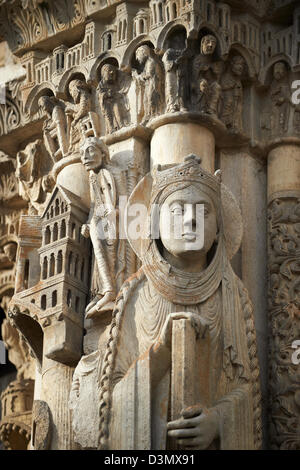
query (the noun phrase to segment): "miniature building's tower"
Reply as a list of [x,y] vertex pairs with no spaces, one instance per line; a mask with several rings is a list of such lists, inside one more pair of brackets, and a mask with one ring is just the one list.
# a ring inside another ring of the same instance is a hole
[[165,10],[164,6],[165,0],[151,0],[149,6],[150,4],[150,9],[151,13],[150,18],[150,29],[155,29],[163,25],[165,20]]
[[147,9],[140,9],[137,13],[134,19],[133,30],[133,37],[136,37],[142,34],[148,33],[149,25],[149,10]]
[[45,333],[47,340],[44,345],[44,354],[49,358],[67,364],[77,363],[81,356],[83,331],[83,314],[86,303],[87,289],[89,270],[89,242],[81,236],[81,227],[88,217],[80,201],[74,194],[58,186],[52,196],[42,217],[42,245],[39,251],[41,267],[41,277],[39,285],[39,305],[49,319],[51,324],[46,328]]

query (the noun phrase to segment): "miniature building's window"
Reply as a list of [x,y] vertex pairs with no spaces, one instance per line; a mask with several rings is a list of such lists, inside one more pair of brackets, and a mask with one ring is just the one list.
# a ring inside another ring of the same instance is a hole
[[268,50],[268,57],[270,58],[272,54],[271,47],[269,47]]
[[78,261],[78,256],[77,254],[75,261],[74,272],[74,276],[77,277],[78,271],[78,265],[79,259]]
[[64,218],[61,223],[60,233],[60,237],[61,239],[65,237],[66,237],[66,223]]
[[245,46],[246,44],[246,27],[243,23],[242,28],[242,42]]
[[207,21],[209,22],[211,19],[211,6],[209,3],[207,6]]
[[79,311],[80,302],[80,298],[78,297],[76,297],[75,304],[75,312],[78,313]]
[[293,37],[291,34],[289,37],[289,54],[292,55],[293,41]]
[[27,259],[25,260],[24,273],[24,288],[26,289],[28,288],[29,274],[29,260]]
[[222,10],[219,10],[219,15],[218,13],[219,21],[219,27],[223,27],[223,15]]
[[64,208],[64,204],[65,203],[61,202],[61,213],[64,213],[65,209]]
[[68,274],[71,274],[71,268],[73,260],[73,254],[74,253],[70,252],[68,258],[68,263],[67,270]]
[[226,28],[229,28],[229,14],[227,11],[225,17],[226,24]]
[[56,223],[54,224],[53,233],[53,242],[57,241],[58,239],[58,224]]
[[234,41],[238,41],[239,36],[238,31],[238,27],[236,24],[234,27]]
[[59,56],[57,53],[56,58],[56,70],[59,70],[60,66],[59,61]]
[[54,211],[53,206],[51,206],[50,211],[50,216],[52,219],[54,215]]
[[28,82],[30,83],[32,80],[32,74],[31,63],[28,63],[28,70],[27,68],[28,76]]
[[263,33],[263,39],[264,45],[266,42],[266,35],[267,34]]
[[52,307],[55,307],[57,304],[57,291],[55,291],[57,290],[53,291],[52,296]]
[[72,225],[71,236],[73,239],[76,239],[76,225],[74,222]]
[[278,38],[276,44],[277,42],[277,53],[281,52],[280,51],[280,42]]
[[169,8],[168,6],[166,9],[167,22],[168,21],[170,21]]
[[145,32],[144,29],[144,20],[140,19],[139,24],[139,33],[142,34]]
[[162,3],[159,3],[158,6],[159,11],[158,18],[159,16],[159,21],[160,23],[163,22],[163,14]]
[[45,236],[45,244],[49,244],[51,239],[51,234],[50,227],[48,226],[46,227]]
[[84,274],[85,262],[83,259],[81,266],[81,271],[80,275],[81,281],[84,281]]
[[267,53],[263,52],[263,64],[265,67],[266,63],[266,54]]
[[300,34],[300,15],[298,18],[298,34]]
[[110,50],[112,46],[112,38],[110,33],[108,33],[107,36],[107,50]]
[[284,36],[283,41],[283,52],[286,53],[287,52],[286,49],[286,39]]
[[47,306],[47,302],[46,295],[42,295],[41,300],[41,308],[42,310],[46,310]]
[[42,279],[47,279],[48,269],[48,260],[46,256],[43,261],[42,275]]
[[122,23],[121,21],[118,25],[118,41],[121,41],[122,29]]
[[32,299],[31,302],[33,304],[35,304],[35,299]]
[[249,27],[249,45],[251,48],[252,44],[252,27]]
[[272,38],[272,34],[270,30],[268,33],[268,40],[271,40]]
[[59,208],[59,201],[57,198],[55,201],[55,216],[59,215],[60,211]]
[[55,272],[55,258],[53,253],[52,252],[50,259],[50,274],[49,272],[50,277],[53,276],[54,276]]
[[69,289],[67,293],[67,306],[70,307],[71,307],[72,303],[72,293],[70,289]]
[[175,19],[177,16],[177,8],[176,3],[173,3],[172,6],[172,17],[173,15],[172,19]]
[[58,253],[57,260],[57,274],[60,274],[62,271],[63,261],[63,257],[61,249]]
[[122,39],[124,40],[126,39],[127,29],[127,22],[125,19],[123,22],[123,30]]
[[134,22],[133,29],[133,34],[135,38],[137,35],[137,27],[136,22]]
[[154,5],[153,8],[153,21],[155,25],[157,22],[156,6],[157,5]]

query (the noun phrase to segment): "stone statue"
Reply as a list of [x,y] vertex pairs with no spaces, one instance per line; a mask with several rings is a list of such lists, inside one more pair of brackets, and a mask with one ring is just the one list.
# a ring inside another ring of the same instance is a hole
[[271,86],[270,92],[271,106],[271,132],[273,136],[281,135],[287,132],[288,128],[290,109],[291,90],[289,85],[288,74],[287,68],[284,62],[278,62],[274,65],[273,72],[273,80]]
[[89,318],[102,311],[112,310],[116,295],[115,276],[116,251],[117,239],[116,214],[116,188],[113,176],[102,166],[108,158],[108,151],[101,140],[91,137],[85,140],[80,149],[81,153],[81,160],[89,174],[91,203],[91,207],[88,220],[86,224],[82,226],[82,235],[87,238],[90,237],[92,242],[95,258],[98,270],[99,282],[98,288],[94,298],[86,309],[86,317]]
[[[135,237],[130,227],[132,221],[128,218],[127,234],[133,248],[142,261],[142,268],[123,285],[114,310],[100,382],[100,405],[99,449],[259,449],[261,445],[261,430],[259,372],[252,308],[246,289],[234,273],[229,261],[239,248],[242,236],[242,221],[237,202],[218,176],[213,176],[201,168],[199,159],[191,154],[181,165],[156,168],[139,183],[129,199],[129,206],[145,204],[148,216],[141,222],[140,237]],[[181,237],[175,236],[175,218],[182,214],[179,226]],[[203,210],[202,224],[197,225],[197,211],[200,206]],[[154,232],[158,222],[160,230],[159,239]],[[184,212],[185,203],[190,208]]]
[[39,97],[38,105],[41,111],[46,117],[43,126],[44,143],[47,150],[52,158],[53,162],[55,163],[67,154],[68,149],[67,132],[67,124],[65,114],[61,104],[55,97],[45,96]]
[[234,132],[243,132],[243,86],[241,80],[241,78],[245,69],[245,61],[243,57],[239,55],[236,55],[230,60],[229,69],[225,74],[221,82],[223,96],[223,102],[221,115],[221,119],[228,128]]
[[97,89],[99,96],[99,100],[101,111],[105,119],[106,129],[106,133],[111,133],[124,127],[129,125],[130,120],[129,117],[129,107],[125,92],[122,88],[119,82],[119,75],[117,67],[111,64],[104,64],[101,70],[101,79]]
[[199,97],[200,89],[198,85],[199,81],[206,80],[208,84],[209,89],[207,103],[206,112],[213,115],[218,116],[222,88],[219,82],[222,72],[222,61],[213,61],[212,58],[215,52],[217,45],[217,40],[215,36],[211,35],[206,35],[201,39],[200,53],[194,58],[192,68],[192,102],[195,109],[199,110]]
[[47,168],[45,168],[46,153],[41,140],[38,139],[34,142],[29,143],[24,150],[18,152],[17,157],[16,174],[19,184],[19,193],[21,197],[29,203],[29,214],[37,215],[41,215],[47,199],[47,193],[51,191],[54,186],[54,182],[50,174],[46,174]]
[[81,132],[80,121],[87,116],[91,109],[91,94],[88,86],[84,80],[75,79],[70,82],[69,87],[69,92],[73,100],[73,105],[66,108],[66,113],[68,121],[68,129],[69,151],[74,151],[77,146],[78,146],[81,139]]
[[138,105],[137,107],[138,121],[144,124],[149,121],[149,119],[158,115],[163,112],[164,97],[163,76],[163,72],[162,67],[148,45],[141,45],[136,51],[136,59],[139,65],[142,69],[141,73],[138,73],[135,69],[133,72],[133,77],[136,82],[138,92],[137,95]]
[[188,108],[190,93],[189,85],[190,79],[188,71],[188,63],[191,56],[189,49],[181,49],[178,38],[178,45],[176,42],[176,36],[173,41],[172,47],[168,48],[165,52],[162,59],[165,70],[165,83],[166,105],[166,112],[171,112],[186,111]]

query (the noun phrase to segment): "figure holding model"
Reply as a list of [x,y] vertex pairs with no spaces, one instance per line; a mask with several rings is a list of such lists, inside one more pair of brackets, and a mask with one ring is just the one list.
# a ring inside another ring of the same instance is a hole
[[[106,353],[99,382],[100,408],[99,449],[259,449],[261,445],[261,421],[259,375],[252,307],[246,290],[231,268],[230,260],[239,248],[242,236],[242,221],[238,206],[234,198],[217,176],[213,176],[201,168],[199,159],[191,154],[181,165],[155,169],[139,183],[129,199],[128,207],[138,203],[148,206],[148,217],[143,221],[140,238],[133,237],[128,228],[128,237],[132,247],[142,261],[142,268],[123,285],[114,310]],[[175,217],[182,212],[186,203],[191,209],[182,217],[181,238],[175,237]],[[159,219],[160,236],[157,240],[150,234],[156,212],[152,207],[161,208]],[[204,240],[200,235],[195,219],[199,205],[204,211]],[[162,208],[169,210],[171,225],[167,225]],[[126,221],[130,228],[130,217]]]

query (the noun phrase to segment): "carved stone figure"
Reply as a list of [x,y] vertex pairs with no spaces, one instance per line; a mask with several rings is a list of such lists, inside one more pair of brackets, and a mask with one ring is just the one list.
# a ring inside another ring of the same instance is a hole
[[54,163],[66,155],[68,150],[67,131],[67,123],[63,107],[59,101],[54,97],[46,96],[42,96],[38,102],[39,107],[42,113],[47,117],[43,125],[44,142],[47,149],[52,158]]
[[175,38],[171,47],[166,50],[162,59],[165,70],[165,84],[166,106],[166,112],[186,111],[188,107],[190,91],[189,88],[189,82],[188,63],[192,53],[187,49],[180,49],[179,40],[177,45],[175,41],[177,39]]
[[243,87],[241,79],[245,69],[245,61],[242,56],[236,55],[230,59],[229,69],[225,74],[221,82],[223,97],[223,102],[222,106],[221,119],[229,129],[235,132],[243,132]]
[[[155,169],[142,180],[130,197],[129,206],[139,203],[146,204],[148,217],[141,222],[140,238],[133,237],[130,228],[132,221],[128,219],[128,236],[133,248],[142,260],[142,269],[124,284],[114,310],[100,384],[100,410],[99,447],[112,449],[258,449],[261,445],[259,370],[251,303],[246,290],[231,268],[230,260],[239,248],[242,234],[241,216],[235,199],[226,187],[220,183],[219,177],[211,175],[201,168],[198,158],[192,155],[186,158],[184,163],[172,167]],[[203,207],[204,226],[196,223],[198,206]],[[181,237],[175,237],[176,217],[181,216],[179,227]],[[158,222],[160,230],[159,240],[153,232]],[[190,210],[184,212],[184,204],[189,204]]]
[[154,117],[163,112],[163,103],[164,98],[163,81],[163,70],[158,60],[154,55],[149,46],[143,45],[136,50],[136,59],[139,65],[142,69],[141,74],[134,70],[133,72],[133,76],[136,82],[138,91],[138,121],[144,124],[152,117]]
[[113,176],[103,166],[108,157],[108,151],[100,139],[93,138],[87,138],[81,146],[81,158],[82,162],[89,174],[90,185],[91,207],[89,217],[87,223],[82,226],[82,236],[91,238],[96,262],[98,269],[98,275],[100,279],[98,291],[96,295],[86,309],[86,315],[88,319],[101,311],[112,310],[116,295],[115,276],[116,251],[117,245],[116,204],[117,199],[116,188]]
[[69,92],[73,100],[73,106],[68,106],[66,109],[66,113],[68,121],[68,129],[69,151],[74,151],[79,144],[81,137],[81,132],[80,121],[87,116],[91,109],[91,96],[89,88],[87,84],[83,80],[75,79],[70,82],[69,87]]
[[54,183],[50,175],[45,174],[45,152],[43,148],[41,140],[37,140],[29,144],[26,147],[23,151],[18,152],[17,157],[16,176],[19,182],[19,193],[23,199],[29,202],[29,213],[34,214],[41,214],[47,197],[47,192],[53,188]]
[[218,114],[218,110],[222,89],[220,83],[219,83],[222,71],[222,61],[213,61],[212,58],[215,52],[217,44],[217,40],[215,36],[211,35],[206,35],[201,39],[200,54],[194,58],[192,68],[192,101],[195,109],[199,110],[199,87],[198,85],[199,81],[206,80],[208,84],[209,88],[206,110],[207,113],[217,116]]
[[288,72],[286,66],[284,62],[278,62],[274,65],[273,72],[273,81],[271,85],[270,93],[271,103],[271,131],[272,135],[276,136],[281,135],[287,132],[288,128],[289,115],[290,111],[290,104],[291,92],[288,79]]
[[129,125],[129,107],[125,92],[122,88],[119,82],[117,67],[111,64],[104,64],[101,70],[101,80],[98,86],[97,90],[99,93],[99,101],[101,110],[105,119],[107,133],[111,133]]

